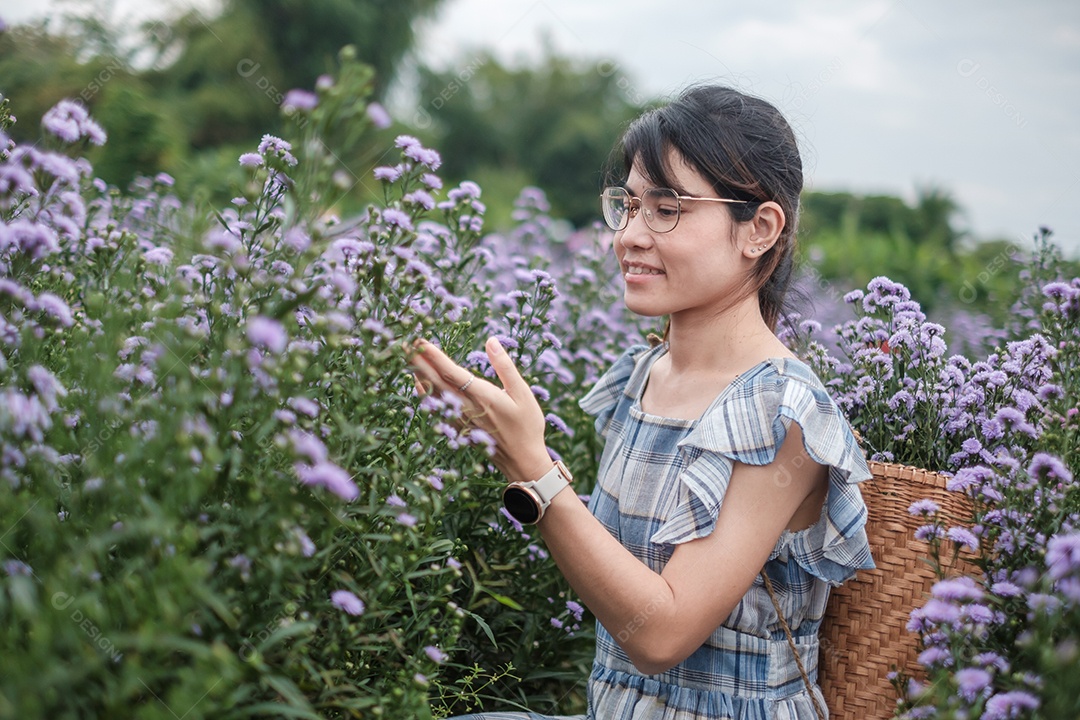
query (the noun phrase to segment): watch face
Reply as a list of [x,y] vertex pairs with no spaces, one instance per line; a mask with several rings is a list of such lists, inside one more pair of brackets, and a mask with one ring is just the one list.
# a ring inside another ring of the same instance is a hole
[[531,493],[522,488],[510,486],[505,489],[503,496],[504,505],[511,516],[523,524],[535,524],[540,518],[540,505]]

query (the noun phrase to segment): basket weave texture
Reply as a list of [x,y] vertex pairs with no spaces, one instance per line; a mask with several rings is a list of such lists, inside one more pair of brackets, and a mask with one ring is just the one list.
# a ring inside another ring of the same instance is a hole
[[[894,716],[898,696],[886,675],[895,667],[917,677],[922,674],[917,661],[917,637],[905,629],[912,610],[923,604],[937,576],[927,561],[929,550],[927,543],[913,539],[913,533],[926,519],[909,515],[908,508],[914,501],[928,497],[941,507],[940,517],[947,527],[969,520],[972,501],[965,494],[947,491],[945,475],[898,464],[870,462],[873,478],[859,485],[869,512],[866,530],[876,569],[860,571],[854,578],[832,591],[820,633],[819,682],[833,720],[885,720]],[[978,570],[962,555],[950,574],[975,574]]]

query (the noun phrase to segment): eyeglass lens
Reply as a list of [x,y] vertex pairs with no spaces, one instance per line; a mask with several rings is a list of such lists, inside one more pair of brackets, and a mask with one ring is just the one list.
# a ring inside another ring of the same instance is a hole
[[625,230],[631,216],[636,212],[635,206],[639,203],[646,225],[655,232],[668,232],[676,226],[679,218],[679,199],[674,190],[666,188],[651,188],[645,191],[640,198],[632,198],[627,189],[616,187],[605,188],[602,198],[602,208],[606,223],[613,231]]

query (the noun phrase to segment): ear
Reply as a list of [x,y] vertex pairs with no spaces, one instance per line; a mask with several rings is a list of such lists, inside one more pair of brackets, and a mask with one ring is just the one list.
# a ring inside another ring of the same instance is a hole
[[744,239],[742,244],[741,251],[744,256],[751,259],[755,259],[765,254],[776,242],[786,224],[786,216],[780,205],[773,201],[767,201],[760,205],[754,217],[745,223],[742,235]]

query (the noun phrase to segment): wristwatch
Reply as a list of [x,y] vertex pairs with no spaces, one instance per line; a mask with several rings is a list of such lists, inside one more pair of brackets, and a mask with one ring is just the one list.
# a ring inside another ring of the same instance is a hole
[[543,516],[552,499],[572,482],[573,476],[561,461],[555,460],[552,468],[536,481],[511,483],[504,489],[503,496],[504,505],[509,514],[520,523],[528,525],[537,523]]

